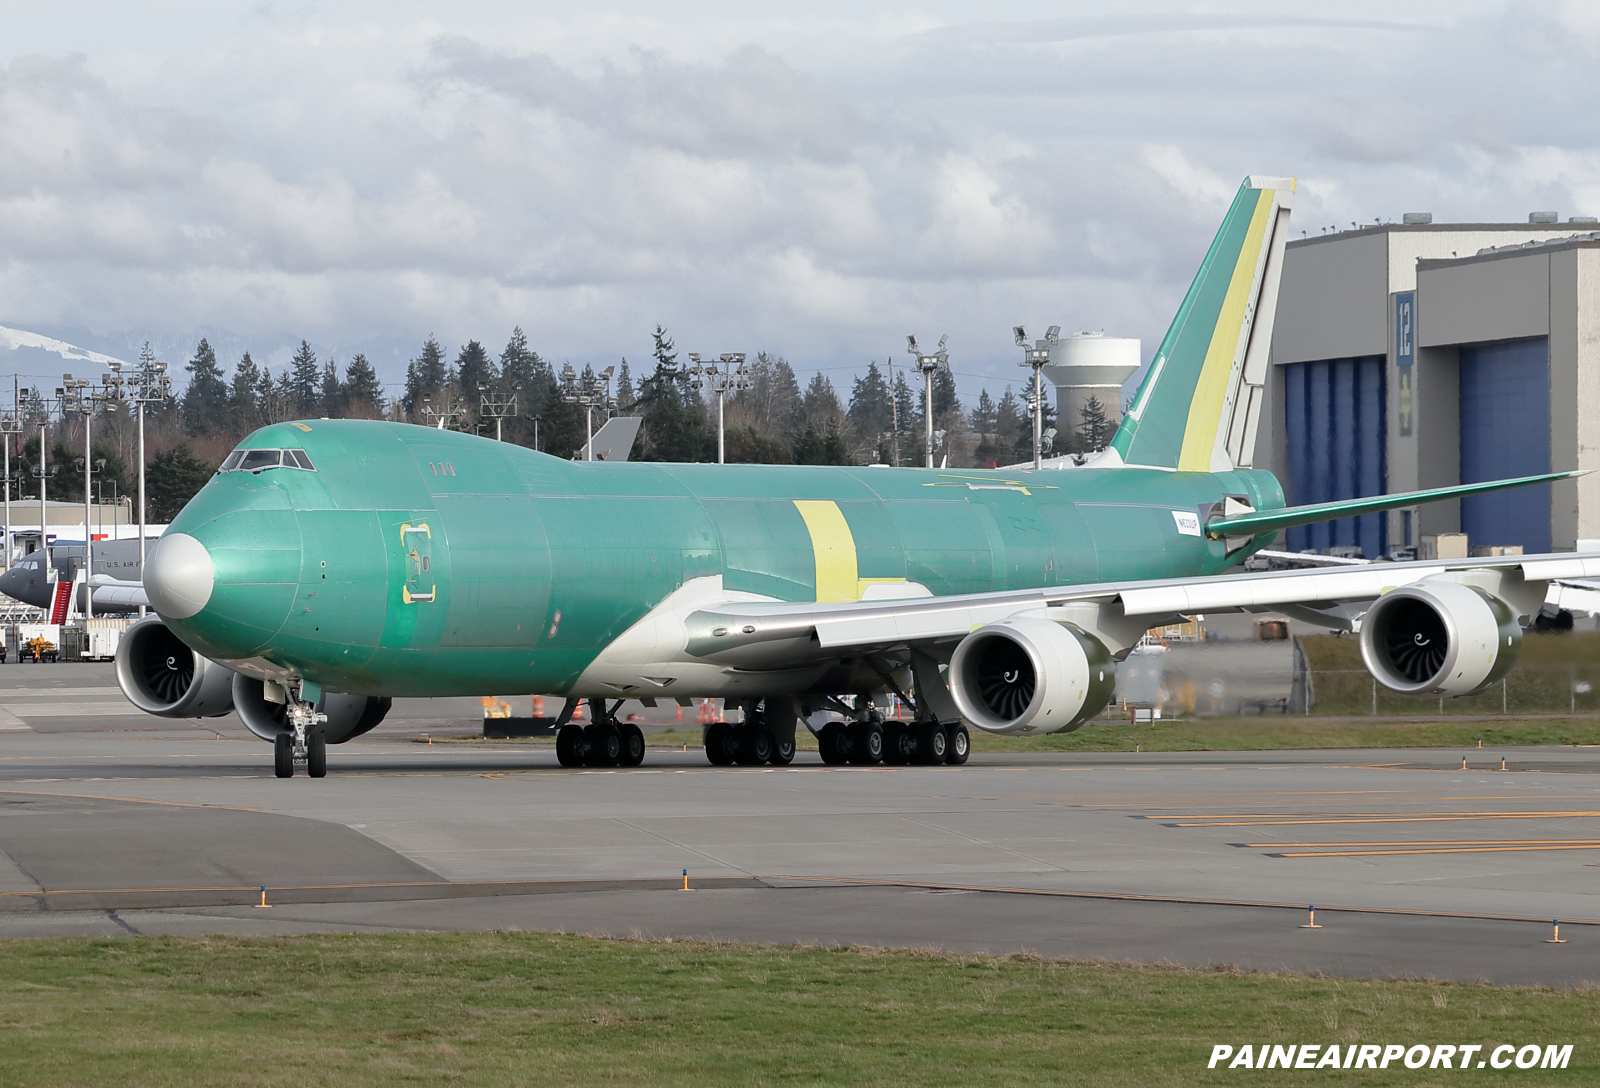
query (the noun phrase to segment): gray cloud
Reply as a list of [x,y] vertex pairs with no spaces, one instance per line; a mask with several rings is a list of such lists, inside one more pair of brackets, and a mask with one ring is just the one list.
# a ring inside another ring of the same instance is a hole
[[950,333],[962,389],[1017,380],[1010,325],[1058,323],[1158,340],[1240,177],[1251,171],[1299,175],[1298,229],[1432,209],[1440,219],[1520,219],[1534,206],[1600,212],[1600,118],[1591,79],[1600,21],[1574,5],[1423,4],[1394,22],[1389,7],[1362,3],[1294,13],[1250,1],[1210,14],[1145,6],[1112,17],[1091,5],[983,7],[952,1],[912,16],[860,13],[845,5],[793,12],[550,8],[535,16],[491,2],[433,22],[423,8],[270,5],[201,22],[146,20],[117,38],[118,7],[94,8],[91,32],[48,21],[0,58],[0,321],[122,353],[147,337],[181,351],[200,335],[270,356],[305,338],[344,357],[360,346],[387,362],[390,378],[425,335],[499,342],[518,323],[544,352],[577,360],[643,356],[656,321],[673,327],[687,350],[781,350],[805,369],[849,368],[899,345],[905,332]]

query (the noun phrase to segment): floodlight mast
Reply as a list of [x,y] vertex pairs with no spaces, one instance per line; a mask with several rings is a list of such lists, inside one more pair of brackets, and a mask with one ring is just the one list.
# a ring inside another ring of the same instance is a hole
[[598,375],[579,376],[569,362],[563,366],[562,378],[568,389],[562,396],[563,402],[581,405],[586,411],[586,440],[584,451],[586,461],[593,461],[593,411],[597,406],[608,410],[616,406],[615,398],[610,394],[610,383],[615,367],[608,367]]
[[1051,325],[1047,331],[1045,338],[1037,341],[1030,348],[1025,327],[1020,325],[1013,329],[1016,344],[1024,349],[1024,359],[1020,365],[1033,368],[1032,390],[1028,397],[1032,411],[1034,469],[1042,469],[1043,430],[1042,426],[1043,406],[1041,368],[1050,363],[1052,347],[1059,341],[1060,325]]
[[935,351],[930,354],[921,351],[916,335],[907,335],[907,352],[916,358],[918,367],[922,374],[925,386],[925,468],[934,468],[934,441],[932,385],[935,373],[941,369],[948,371],[947,335],[942,335]]
[[749,388],[745,359],[745,353],[722,353],[717,360],[704,365],[700,353],[688,353],[687,357],[693,364],[688,370],[693,388],[697,391],[705,384],[717,395],[718,413],[717,433],[718,437],[718,464],[725,464],[725,396],[730,389],[736,392]]
[[75,379],[70,373],[63,376],[63,386],[58,391],[61,395],[61,409],[63,420],[70,414],[82,414],[85,427],[85,455],[83,459],[84,481],[84,527],[85,553],[84,570],[85,602],[83,613],[86,620],[93,618],[92,588],[93,566],[92,554],[93,530],[91,518],[93,461],[92,456],[91,421],[95,408],[105,404],[104,390],[95,391],[89,379]]
[[494,419],[496,426],[496,441],[503,441],[503,419],[517,414],[520,384],[513,385],[510,392],[492,390],[486,385],[479,384],[481,414]]
[[[116,361],[108,363],[110,371],[104,378],[108,397],[124,397],[136,404],[137,420],[139,483],[139,539],[140,575],[142,579],[147,548],[147,499],[145,443],[145,410],[147,405],[164,403],[172,398],[172,380],[166,364],[157,360],[150,345],[147,341],[141,351],[139,361],[130,374],[123,374],[123,363]],[[147,615],[147,605],[139,605],[140,616]]]
[[10,451],[13,435],[20,435],[22,428],[22,422],[17,410],[15,395],[12,410],[0,415],[0,442],[4,448],[4,513],[5,523],[3,531],[4,561],[0,564],[0,568],[9,568],[12,562],[13,550],[13,531],[11,511],[11,464]]

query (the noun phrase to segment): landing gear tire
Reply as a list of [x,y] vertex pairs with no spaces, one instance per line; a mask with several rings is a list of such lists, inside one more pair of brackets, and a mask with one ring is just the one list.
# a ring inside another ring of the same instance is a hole
[[772,738],[763,726],[747,726],[736,731],[738,753],[735,760],[740,764],[748,766],[763,765],[769,761],[772,749]]
[[556,752],[559,764],[563,767],[581,767],[585,760],[586,748],[584,727],[568,724],[559,730],[556,737]]
[[948,737],[943,727],[935,723],[919,727],[916,742],[916,755],[915,762],[922,765],[935,765],[944,763],[948,749]]
[[291,736],[285,733],[274,737],[274,767],[276,778],[292,778],[294,773],[293,753],[292,749],[293,741]]
[[587,762],[592,766],[601,767],[614,767],[619,764],[622,753],[622,738],[618,726],[613,723],[594,723],[586,728],[586,736],[589,746]]
[[636,724],[626,723],[620,726],[621,736],[620,766],[637,767],[643,763],[645,754],[645,740],[642,732]]
[[880,723],[871,721],[854,724],[850,730],[853,746],[850,756],[850,762],[859,765],[874,765],[883,760],[884,746],[884,729]]
[[853,747],[853,739],[847,727],[841,723],[834,722],[825,726],[818,733],[819,751],[824,762],[829,765],[843,765],[849,762]]
[[948,744],[945,756],[945,762],[950,765],[961,765],[967,762],[970,752],[970,734],[964,725],[958,724],[948,729]]
[[327,774],[327,767],[326,736],[319,730],[311,733],[307,738],[307,774],[313,778],[324,778]]
[[715,766],[728,766],[734,763],[737,752],[737,739],[731,727],[725,722],[715,722],[708,726],[705,733],[705,747],[708,761]]
[[885,764],[898,766],[907,764],[911,761],[913,741],[910,731],[903,725],[897,722],[885,723],[883,742],[883,760]]
[[793,738],[785,739],[775,739],[772,743],[769,761],[772,765],[779,766],[789,765],[793,762],[795,754],[795,743]]

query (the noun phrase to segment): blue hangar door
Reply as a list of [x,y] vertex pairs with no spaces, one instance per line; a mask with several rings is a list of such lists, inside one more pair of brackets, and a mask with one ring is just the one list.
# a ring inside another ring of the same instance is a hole
[[[1289,502],[1301,505],[1382,494],[1387,490],[1386,451],[1386,360],[1383,355],[1286,364],[1278,368],[1284,380]],[[1289,529],[1285,546],[1292,551],[1357,546],[1367,559],[1387,554],[1387,515],[1379,513]]]
[[[1461,482],[1468,483],[1547,473],[1551,464],[1548,342],[1546,337],[1501,343],[1467,346],[1460,348],[1460,444]],[[1522,545],[1526,553],[1549,552],[1551,543],[1551,492],[1549,483],[1461,499],[1461,528],[1472,547]]]

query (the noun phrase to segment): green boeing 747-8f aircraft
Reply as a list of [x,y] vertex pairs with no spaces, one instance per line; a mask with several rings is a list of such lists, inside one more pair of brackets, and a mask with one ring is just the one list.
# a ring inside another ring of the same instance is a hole
[[[277,774],[326,773],[326,748],[374,727],[396,696],[564,694],[555,747],[563,765],[638,765],[645,753],[641,732],[615,715],[621,701],[725,697],[743,713],[706,729],[712,763],[791,761],[797,721],[816,731],[828,762],[964,762],[970,726],[1004,734],[1071,731],[1111,699],[1117,665],[1149,627],[1195,613],[1268,610],[1360,630],[1364,659],[1377,680],[1398,691],[1459,695],[1478,691],[1507,673],[1552,578],[1600,575],[1600,556],[1523,556],[1249,574],[1236,569],[1281,528],[1572,475],[1568,473],[1290,508],[1275,477],[1250,467],[1294,182],[1253,176],[1243,184],[1109,448],[1085,467],[1034,471],[571,462],[473,436],[387,422],[316,420],[271,425],[250,435],[148,554],[143,586],[157,616],[130,629],[117,655],[118,680],[131,701],[150,714],[197,718],[237,710],[249,729],[275,745]],[[914,707],[914,723],[885,722],[876,705],[889,692]],[[569,724],[580,699],[593,709],[589,725]],[[1343,603],[1372,602],[1353,622]]]

